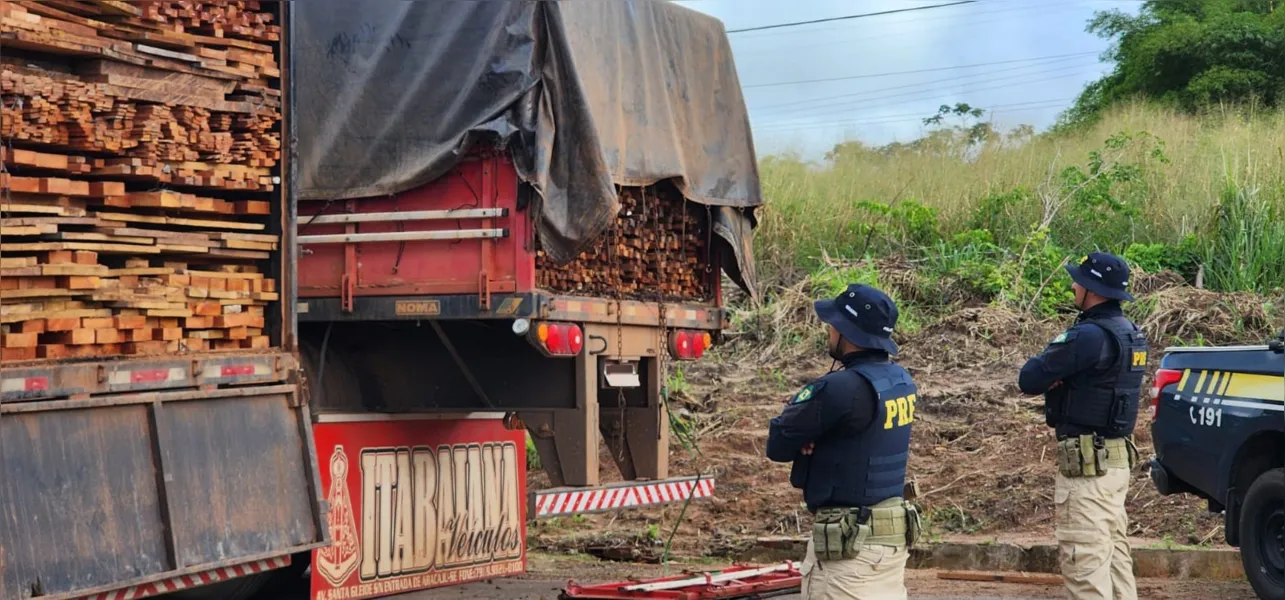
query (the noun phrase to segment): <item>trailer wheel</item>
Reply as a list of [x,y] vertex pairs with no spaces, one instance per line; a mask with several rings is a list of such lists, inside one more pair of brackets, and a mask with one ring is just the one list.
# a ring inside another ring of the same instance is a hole
[[1241,509],[1240,532],[1240,547],[1245,573],[1258,597],[1264,600],[1285,600],[1285,469],[1277,468],[1261,474],[1249,489]]
[[247,600],[257,592],[273,575],[273,571],[268,571],[183,591],[172,593],[164,597],[169,600]]

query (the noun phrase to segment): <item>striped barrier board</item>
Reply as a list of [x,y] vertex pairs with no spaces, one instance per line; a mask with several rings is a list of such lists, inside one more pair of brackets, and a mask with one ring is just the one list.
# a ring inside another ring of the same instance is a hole
[[286,567],[291,564],[291,556],[285,556],[227,567],[208,570],[189,575],[184,575],[112,591],[81,597],[76,600],[133,600],[165,594]]
[[537,519],[568,515],[583,514],[657,505],[711,497],[715,489],[715,480],[711,477],[691,477],[655,481],[629,482],[590,488],[557,488],[532,492],[528,514]]

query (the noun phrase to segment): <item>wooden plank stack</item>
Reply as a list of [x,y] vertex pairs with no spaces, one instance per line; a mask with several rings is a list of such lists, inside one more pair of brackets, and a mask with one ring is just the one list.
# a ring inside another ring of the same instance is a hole
[[272,3],[254,0],[162,1],[70,0],[0,0],[0,98],[0,158],[5,166],[0,178],[0,350],[5,361],[268,348],[270,339],[264,331],[268,304],[280,300],[275,280],[264,274],[280,243],[269,227],[282,149],[280,127],[282,107],[277,60],[280,35]]
[[619,197],[621,209],[611,229],[601,237],[594,247],[566,265],[555,265],[541,250],[537,251],[537,276],[539,288],[559,294],[655,301],[706,301],[711,299],[710,277],[707,273],[708,215],[703,207],[686,201],[672,185],[662,184],[645,188],[623,188]]

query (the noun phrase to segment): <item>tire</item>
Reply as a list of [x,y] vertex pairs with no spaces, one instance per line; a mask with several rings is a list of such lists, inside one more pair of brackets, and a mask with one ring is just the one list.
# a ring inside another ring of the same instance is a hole
[[1258,597],[1263,600],[1285,600],[1285,469],[1277,468],[1268,471],[1259,476],[1248,490],[1241,509],[1240,530],[1240,549],[1245,572]]
[[247,600],[266,584],[273,574],[269,571],[247,576],[170,594],[163,597],[167,600]]

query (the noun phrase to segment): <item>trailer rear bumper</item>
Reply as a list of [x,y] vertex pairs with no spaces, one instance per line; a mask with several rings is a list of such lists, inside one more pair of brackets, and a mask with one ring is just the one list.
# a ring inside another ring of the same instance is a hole
[[597,513],[620,509],[638,508],[710,498],[714,495],[715,485],[714,477],[699,477],[673,478],[660,481],[634,481],[610,484],[591,488],[562,487],[530,492],[528,498],[528,514],[537,519],[579,514]]
[[298,306],[299,320],[303,322],[418,320],[429,319],[458,320],[488,319],[531,319],[619,325],[697,329],[713,331],[723,329],[727,311],[716,306],[688,303],[670,303],[663,306],[666,318],[660,319],[662,305],[658,303],[601,298],[564,296],[535,292],[536,293],[491,294],[489,306],[484,307],[476,295],[359,296],[353,300],[352,311],[345,311],[339,297],[321,298],[301,298]]

